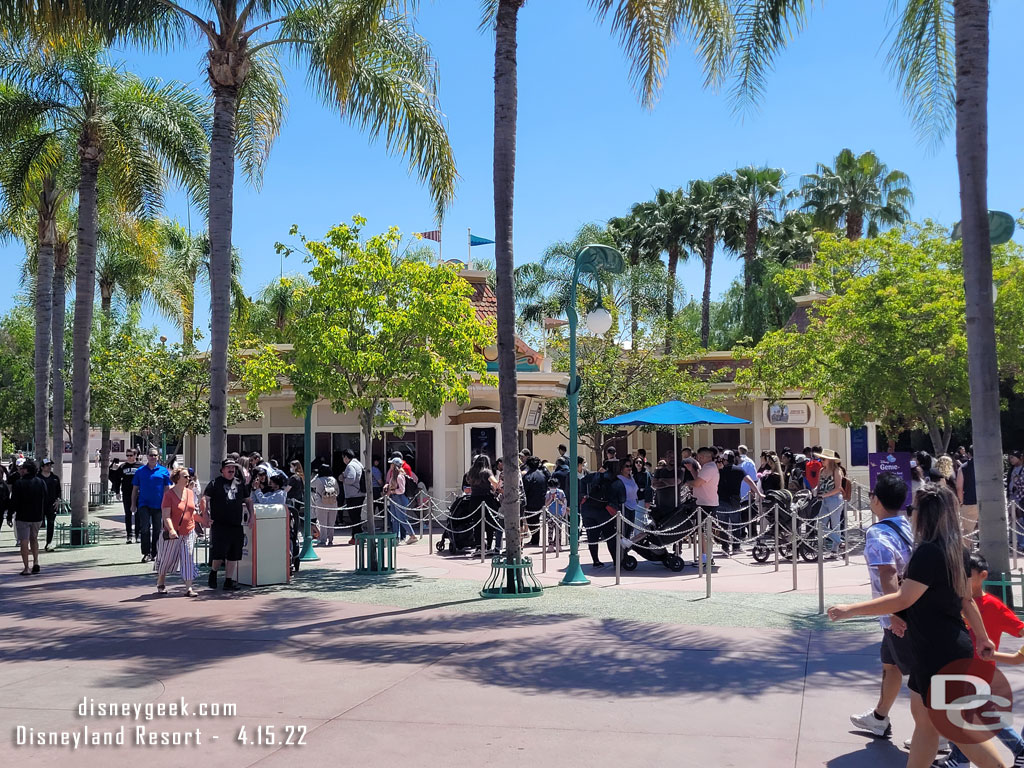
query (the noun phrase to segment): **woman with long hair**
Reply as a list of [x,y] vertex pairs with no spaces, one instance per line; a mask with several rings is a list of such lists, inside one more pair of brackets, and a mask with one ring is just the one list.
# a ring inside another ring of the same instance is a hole
[[824,449],[817,455],[823,464],[815,494],[822,500],[820,515],[828,532],[825,538],[826,557],[833,558],[837,556],[841,545],[842,510],[844,501],[842,494],[842,486],[845,475],[840,463],[840,456],[832,450]]
[[173,570],[180,570],[181,577],[186,587],[186,596],[197,597],[192,585],[197,575],[197,568],[194,558],[195,526],[200,517],[198,510],[198,499],[189,486],[189,468],[178,466],[171,473],[172,486],[165,491],[162,502],[162,533],[155,567],[157,571],[157,591],[162,594],[166,592],[166,575]]
[[[906,621],[911,650],[909,685],[915,726],[907,768],[929,768],[937,751],[939,734],[929,714],[931,679],[953,661],[971,659],[975,654],[964,616],[974,634],[978,655],[982,660],[991,660],[995,647],[988,635],[969,587],[957,503],[954,493],[945,485],[927,484],[918,494],[912,520],[915,544],[904,580],[896,592],[868,601],[851,605],[837,605],[828,609],[829,618],[834,621],[852,617],[897,614]],[[952,739],[977,768],[1004,768],[991,740],[978,744],[960,743]]]
[[498,497],[500,486],[498,478],[492,470],[489,457],[485,454],[480,454],[474,460],[464,480],[464,487],[469,489],[471,504],[470,508],[474,510],[484,506],[482,512],[487,515],[485,549],[489,551],[501,549],[503,538],[502,522],[496,515],[500,505]]

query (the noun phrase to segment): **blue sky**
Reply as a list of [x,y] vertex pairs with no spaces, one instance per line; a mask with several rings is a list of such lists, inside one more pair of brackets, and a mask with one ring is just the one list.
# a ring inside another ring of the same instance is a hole
[[[784,167],[794,185],[819,162],[830,162],[840,149],[873,150],[890,166],[909,173],[915,194],[914,216],[951,223],[960,217],[952,136],[936,149],[918,141],[885,63],[888,2],[832,2],[815,7],[808,27],[779,58],[758,111],[737,117],[726,95],[704,91],[700,69],[685,43],[674,49],[662,96],[653,110],[642,109],[629,82],[627,63],[607,27],[597,26],[585,0],[531,0],[520,13],[518,154],[515,219],[516,263],[537,259],[550,242],[571,237],[580,224],[623,214],[632,203],[650,198],[659,187],[675,187],[750,163]],[[358,213],[368,217],[368,232],[397,225],[405,234],[434,228],[432,205],[425,190],[407,172],[406,164],[344,123],[307,90],[301,70],[288,69],[289,116],[258,193],[237,177],[233,241],[244,257],[244,284],[250,295],[279,274],[281,263],[272,246],[295,224],[310,238]],[[441,71],[441,100],[462,179],[444,226],[444,258],[466,258],[466,231],[493,238],[491,169],[493,37],[478,31],[479,0],[437,0],[422,3],[417,29],[431,42]],[[1024,28],[1024,5],[1010,0],[993,0],[990,105],[990,207],[1016,212],[1023,204],[1020,129],[1024,116],[1017,76],[1020,70],[1019,30]],[[118,55],[140,75],[182,79],[208,94],[199,41],[190,49],[163,55],[127,50]],[[713,273],[713,294],[718,295],[740,271],[737,260],[722,252]],[[700,292],[703,276],[698,264],[681,266],[681,279],[691,294]],[[0,249],[0,262],[11,275],[23,258],[19,248]],[[187,213],[181,195],[173,195],[169,212],[185,222]],[[197,326],[206,327],[208,313],[204,296],[197,301]],[[492,258],[493,246],[475,247],[473,255]],[[12,295],[0,296],[0,311],[10,307]],[[285,272],[302,269],[294,255]],[[192,214],[193,229],[205,226]]]

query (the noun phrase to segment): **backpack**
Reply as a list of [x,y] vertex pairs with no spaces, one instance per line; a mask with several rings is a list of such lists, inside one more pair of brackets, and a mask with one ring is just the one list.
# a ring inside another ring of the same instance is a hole
[[337,498],[339,494],[338,484],[335,478],[331,474],[326,474],[320,478],[322,481],[322,498]]
[[366,492],[366,471],[364,470],[360,472],[359,478],[359,482],[358,489],[359,487],[359,492],[365,496]]
[[841,484],[841,492],[842,498],[846,501],[850,501],[852,497],[852,484],[848,477],[844,473]]

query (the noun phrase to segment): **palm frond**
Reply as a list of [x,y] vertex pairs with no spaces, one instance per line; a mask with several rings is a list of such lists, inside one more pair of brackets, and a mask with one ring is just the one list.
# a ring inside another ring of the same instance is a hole
[[736,25],[735,48],[735,73],[736,81],[732,94],[737,109],[747,109],[754,105],[764,94],[767,74],[771,68],[774,57],[804,25],[809,14],[810,3],[806,0],[733,0],[733,13]]
[[249,182],[257,190],[261,187],[264,169],[274,142],[279,135],[287,110],[287,99],[285,93],[285,79],[278,59],[271,48],[264,48],[250,55],[250,68],[239,92],[238,105],[236,116],[236,155]]

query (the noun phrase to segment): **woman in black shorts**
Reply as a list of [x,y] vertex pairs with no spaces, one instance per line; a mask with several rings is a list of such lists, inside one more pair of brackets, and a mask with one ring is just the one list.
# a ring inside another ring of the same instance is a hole
[[[932,677],[954,660],[973,658],[974,648],[962,617],[966,617],[976,638],[978,654],[982,659],[991,659],[994,649],[969,590],[956,497],[948,487],[928,483],[918,492],[913,519],[915,546],[899,591],[873,600],[852,605],[838,605],[829,609],[828,614],[833,621],[856,616],[871,616],[898,613],[906,622],[911,651],[909,684],[915,728],[907,768],[929,768],[937,751],[939,735],[929,715],[928,695]],[[1000,768],[1004,766],[991,740],[978,744],[962,744],[954,741],[977,768]]]

